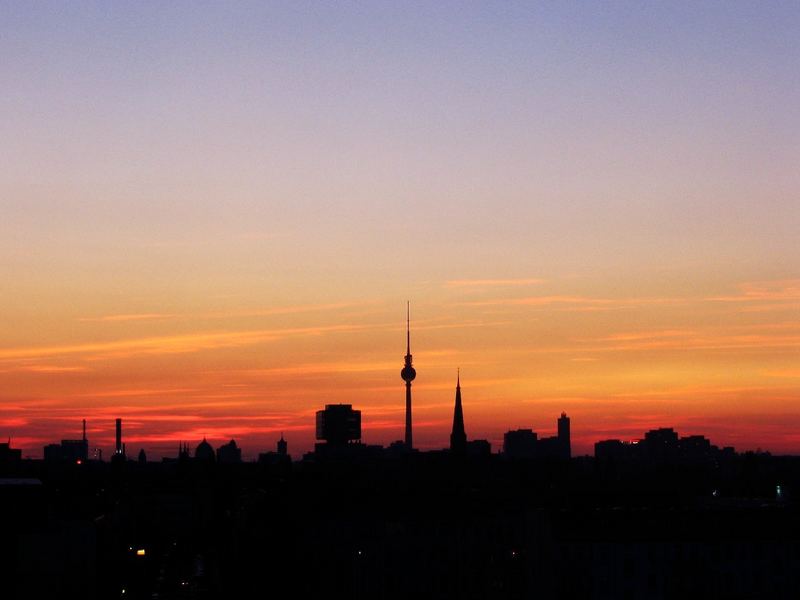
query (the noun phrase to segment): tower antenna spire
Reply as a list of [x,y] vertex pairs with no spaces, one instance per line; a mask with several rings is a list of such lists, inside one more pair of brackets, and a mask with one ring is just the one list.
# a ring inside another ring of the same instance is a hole
[[407,355],[411,356],[410,349],[410,301],[407,301]]

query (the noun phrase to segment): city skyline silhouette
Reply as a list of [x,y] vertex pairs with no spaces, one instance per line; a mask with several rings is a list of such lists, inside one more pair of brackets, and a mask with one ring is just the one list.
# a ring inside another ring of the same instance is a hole
[[[407,302],[406,319],[406,347],[405,364],[401,372],[401,377],[406,384],[404,433],[402,439],[398,441],[392,440],[392,445],[401,444],[409,451],[415,450],[412,440],[413,420],[411,397],[411,384],[418,374],[412,365],[411,340],[410,302]],[[447,449],[456,454],[462,454],[466,452],[468,438],[466,434],[461,393],[461,369],[456,368],[455,399],[452,410],[452,425],[447,443],[441,443],[441,449]],[[50,450],[50,460],[88,460],[90,456],[86,430],[87,421],[82,419],[82,440],[62,440],[61,446],[54,442],[45,446],[40,457],[47,459]],[[122,418],[116,416],[115,423],[114,447],[110,448],[93,447],[91,455],[94,460],[102,460],[104,449],[110,458],[125,457],[126,453],[122,438]],[[571,447],[569,419],[565,411],[561,411],[556,438],[549,438],[553,440],[560,438],[565,431],[567,448]],[[598,443],[607,443],[635,444],[647,438],[642,436],[623,440],[615,439],[596,439],[591,448],[596,452]],[[211,447],[206,440],[220,442],[226,440],[236,448],[235,436],[209,437],[204,432],[200,446]],[[342,440],[362,443],[361,411],[358,411],[358,433]],[[150,452],[153,458],[169,458],[172,454],[153,452],[154,448],[139,444],[139,452]],[[503,444],[494,446],[496,452],[504,453],[509,434],[514,433],[514,426],[510,426],[503,436]],[[316,440],[324,439],[326,434],[321,434],[320,416],[326,411],[317,411]],[[253,461],[263,448],[250,449],[245,456]],[[191,446],[193,440],[180,440],[178,456],[184,453],[183,446]],[[314,451],[311,447],[300,448],[301,453],[295,458],[300,458],[304,453]],[[517,424],[519,431],[533,431],[522,427],[530,424]],[[25,451],[26,458],[35,458],[35,454]],[[670,425],[662,423],[655,428],[660,430]],[[440,449],[435,446],[424,448],[429,451]],[[242,451],[237,447],[236,451],[241,460]],[[284,430],[280,431],[280,440],[284,440]],[[694,434],[698,439],[705,439],[702,434]],[[352,405],[327,404],[332,407]],[[9,436],[7,445],[11,448],[11,437]],[[758,447],[759,452],[770,449]],[[567,450],[566,457],[570,456],[571,452]],[[132,441],[139,442],[135,436]],[[369,434],[364,439],[369,440]],[[227,448],[227,444],[220,449]],[[562,420],[565,425],[562,429]]]

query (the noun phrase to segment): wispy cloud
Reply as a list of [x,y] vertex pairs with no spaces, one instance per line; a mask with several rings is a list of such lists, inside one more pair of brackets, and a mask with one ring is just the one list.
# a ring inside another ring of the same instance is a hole
[[27,361],[20,361],[24,363],[22,364],[13,365],[13,361],[5,360],[5,364],[12,364],[12,366],[5,367],[0,369],[0,373],[28,373],[51,374],[56,374],[81,373],[91,371],[90,367],[84,366],[64,366],[43,364],[23,364]]
[[782,396],[784,390],[754,385],[725,385],[702,384],[698,385],[686,385],[674,386],[651,390],[640,390],[633,392],[621,392],[608,394],[608,398],[617,398],[621,399],[628,398],[639,400],[647,398],[708,398],[712,397],[735,398],[743,395],[768,397],[773,398]]
[[199,391],[199,388],[184,388],[141,388],[100,390],[80,394],[73,397],[100,397],[119,398],[132,397],[155,396],[171,396]]
[[242,370],[238,372],[248,375],[294,375],[334,373],[358,373],[396,369],[397,365],[397,361],[377,361],[373,362],[369,361],[360,362],[350,361],[337,361],[339,362],[319,363],[305,363],[292,366]]
[[667,297],[615,298],[606,298],[569,295],[544,295],[540,296],[530,296],[519,298],[506,298],[464,302],[459,305],[476,307],[489,306],[520,306],[543,307],[561,307],[570,310],[590,311],[595,310],[613,310],[641,306],[664,305],[673,305],[687,303],[688,299]]
[[160,313],[142,313],[140,314],[121,314],[107,315],[96,317],[83,317],[78,319],[79,321],[86,322],[122,322],[135,321],[158,320],[174,319],[180,316],[176,314]]
[[694,330],[672,329],[665,330],[645,331],[612,334],[608,336],[596,339],[603,341],[635,341],[650,340],[668,338],[683,338],[697,334]]
[[738,285],[740,293],[734,295],[710,297],[706,300],[721,302],[756,302],[789,300],[800,301],[800,279],[784,279],[779,280],[752,282],[745,282]]
[[[414,326],[414,331],[427,330],[455,329],[478,328],[510,325],[515,321],[509,320],[482,321],[474,320],[469,321],[463,321],[455,323],[448,323],[418,324]],[[405,327],[397,326],[392,329],[405,329]]]
[[198,313],[160,313],[154,312],[148,313],[114,314],[90,317],[82,317],[77,320],[83,322],[119,322],[161,320],[179,320],[183,321],[200,320],[218,320],[253,317],[260,317],[317,312],[333,311],[364,306],[371,304],[367,302],[342,302],[334,303],[273,307],[258,309],[202,312]]
[[87,372],[91,370],[86,366],[69,366],[47,365],[27,365],[19,367],[17,370],[28,372],[49,374],[81,372]]
[[485,288],[508,287],[515,287],[537,285],[545,283],[545,279],[533,278],[518,278],[516,279],[470,279],[450,280],[445,282],[445,287],[450,288]]
[[784,378],[800,378],[800,369],[785,369],[781,370],[773,370],[765,371],[764,374],[769,377]]
[[657,349],[727,350],[766,349],[800,347],[800,335],[730,335],[709,333],[705,335],[666,336],[641,337],[633,339],[616,340],[605,338],[598,339],[599,344],[587,347],[593,352],[610,351],[623,351]]
[[141,354],[158,355],[188,353],[217,349],[251,345],[275,341],[289,338],[358,331],[371,328],[369,326],[349,325],[324,326],[280,329],[211,332],[117,340],[108,342],[92,342],[68,345],[12,348],[0,349],[0,360],[51,357],[55,356],[84,354],[91,355],[93,359],[110,358],[123,358]]
[[[782,310],[796,305],[800,300],[800,280],[794,279],[755,282],[745,282],[738,285],[739,293],[730,295],[687,297],[660,297],[654,296],[613,298],[571,294],[547,294],[508,298],[496,298],[461,302],[457,305],[479,307],[504,306],[520,306],[545,308],[552,310],[583,312],[619,310],[628,308],[662,306],[676,306],[702,302],[720,302],[746,305],[739,310],[753,311]],[[448,282],[448,287],[457,287],[458,282]],[[468,279],[463,285],[472,285]],[[506,280],[495,280],[501,282]]]

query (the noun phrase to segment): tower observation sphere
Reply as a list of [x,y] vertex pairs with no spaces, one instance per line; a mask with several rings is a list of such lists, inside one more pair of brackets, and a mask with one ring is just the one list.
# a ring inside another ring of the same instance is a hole
[[409,383],[413,381],[416,377],[416,371],[413,366],[407,365],[401,371],[401,377],[405,382]]

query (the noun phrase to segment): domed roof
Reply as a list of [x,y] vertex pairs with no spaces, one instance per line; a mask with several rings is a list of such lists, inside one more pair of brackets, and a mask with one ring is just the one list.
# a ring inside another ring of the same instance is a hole
[[198,445],[195,451],[195,458],[203,460],[214,460],[215,456],[215,453],[212,447],[207,441],[204,436],[202,441]]

